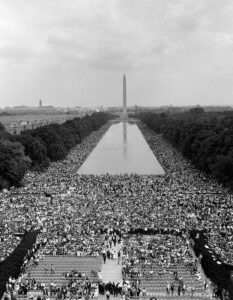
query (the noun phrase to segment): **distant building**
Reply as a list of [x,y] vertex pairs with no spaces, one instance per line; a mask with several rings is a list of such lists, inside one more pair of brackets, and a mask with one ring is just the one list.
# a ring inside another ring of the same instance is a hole
[[73,119],[73,116],[72,116],[66,115],[68,116],[62,116],[58,118],[54,119],[43,119],[31,121],[21,121],[14,123],[5,126],[6,131],[10,133],[11,134],[19,134],[23,131],[28,130],[32,130],[36,128],[52,124],[61,124],[67,121],[68,120]]

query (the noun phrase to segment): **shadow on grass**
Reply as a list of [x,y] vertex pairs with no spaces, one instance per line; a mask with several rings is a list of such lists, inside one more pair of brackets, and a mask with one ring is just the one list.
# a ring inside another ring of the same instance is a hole
[[24,235],[21,241],[17,247],[15,249],[9,256],[7,259],[0,263],[0,298],[1,298],[6,288],[6,284],[10,276],[17,278],[19,275],[21,271],[21,266],[23,265],[24,259],[24,258],[28,252],[28,250],[32,249],[35,242],[36,242],[36,238],[39,232],[39,230],[31,230]]

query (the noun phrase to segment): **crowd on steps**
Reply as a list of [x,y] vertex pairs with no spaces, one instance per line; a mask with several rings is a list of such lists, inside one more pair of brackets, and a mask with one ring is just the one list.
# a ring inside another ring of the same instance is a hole
[[[6,258],[18,242],[15,237],[15,244],[8,250],[9,239],[15,231],[24,231],[33,227],[40,228],[40,232],[37,237],[36,250],[25,258],[19,278],[25,278],[25,271],[30,264],[38,265],[43,258],[48,255],[56,256],[61,255],[84,257],[88,256],[97,257],[103,255],[103,246],[107,238],[112,237],[112,244],[117,243],[124,238],[128,239],[128,234],[139,232],[152,232],[163,240],[162,234],[169,245],[175,243],[177,251],[172,254],[172,249],[165,245],[169,259],[165,262],[162,256],[161,263],[165,265],[179,259],[186,265],[190,264],[191,270],[195,271],[195,264],[188,254],[187,247],[191,230],[203,230],[208,238],[209,244],[217,254],[219,263],[233,263],[232,251],[233,245],[232,235],[233,227],[231,220],[233,203],[227,199],[230,192],[212,179],[199,172],[170,145],[163,140],[160,136],[153,133],[143,126],[139,125],[148,143],[165,170],[165,175],[156,176],[150,175],[139,176],[134,174],[111,175],[107,174],[99,176],[77,174],[77,170],[105,132],[106,127],[92,134],[79,145],[73,149],[65,160],[52,163],[45,173],[28,173],[25,178],[25,186],[20,188],[12,188],[0,194],[0,208],[1,214],[8,217],[2,219],[0,226],[1,240],[1,250],[0,254],[2,261]],[[105,256],[118,260],[118,254],[109,251]],[[140,287],[142,294],[144,287]],[[222,291],[224,287],[218,287]],[[150,251],[154,249],[145,249]]]

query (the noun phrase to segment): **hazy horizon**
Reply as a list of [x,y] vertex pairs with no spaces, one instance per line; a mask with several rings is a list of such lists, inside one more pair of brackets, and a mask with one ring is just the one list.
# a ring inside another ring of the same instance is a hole
[[62,107],[120,106],[122,102],[122,86],[123,74],[126,73],[128,105],[151,106],[171,105],[175,106],[212,105],[233,105],[233,1],[229,0],[67,0],[63,0],[0,0],[0,107],[24,105],[37,106],[40,98],[47,105]]

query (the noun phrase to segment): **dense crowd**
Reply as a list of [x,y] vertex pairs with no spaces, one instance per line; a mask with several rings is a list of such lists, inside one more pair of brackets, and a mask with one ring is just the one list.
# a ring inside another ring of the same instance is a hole
[[186,278],[181,277],[183,273],[179,273],[178,269],[183,266],[188,271],[186,274],[191,273],[195,282],[195,279],[201,280],[201,276],[198,270],[198,263],[191,253],[189,243],[185,236],[180,236],[169,234],[158,234],[156,235],[127,235],[125,239],[124,239],[122,272],[124,280],[130,284],[129,293],[130,293],[136,296],[139,290],[146,293],[146,290],[142,282],[149,281],[154,278],[158,281],[167,279],[166,292],[173,294],[176,289],[178,295],[184,294],[195,290],[195,286],[186,286],[185,282]]
[[6,291],[5,295],[11,294],[16,297],[21,294],[23,296],[27,295],[29,299],[37,298],[42,299],[47,299],[51,297],[56,297],[57,299],[61,299],[70,298],[74,297],[78,299],[82,298],[89,299],[89,297],[93,297],[97,298],[99,291],[98,283],[92,280],[86,276],[75,270],[72,270],[70,273],[66,274],[66,282],[62,286],[58,286],[54,281],[51,281],[50,285],[46,286],[44,282],[38,282],[32,277],[30,273],[24,273],[16,280],[10,277],[6,287]]
[[[18,242],[15,237],[15,243],[9,248],[9,240],[14,232],[20,229],[24,230],[33,226],[42,229],[36,241],[44,245],[36,255],[34,259],[46,254],[90,255],[95,256],[101,255],[103,248],[103,233],[111,234],[115,232],[118,236],[139,230],[147,231],[152,230],[159,233],[166,232],[175,235],[182,236],[182,241],[189,238],[189,231],[193,229],[205,230],[208,237],[210,246],[220,255],[220,264],[222,260],[233,263],[232,251],[233,247],[232,233],[233,227],[231,220],[233,204],[229,200],[228,191],[212,179],[206,177],[198,171],[176,151],[158,135],[156,135],[140,124],[140,128],[154,153],[166,171],[165,175],[155,176],[140,176],[135,174],[113,175],[81,175],[76,172],[93,149],[108,127],[104,126],[101,130],[92,134],[70,152],[66,159],[51,164],[47,171],[43,173],[28,173],[25,178],[25,186],[20,188],[13,188],[0,194],[0,207],[1,215],[8,217],[2,219],[0,231],[3,238],[1,244],[1,259],[4,259]],[[19,228],[14,228],[16,223]]]
[[[152,275],[153,263],[156,263],[161,267],[157,269],[157,272],[161,274],[165,272],[173,266],[179,264],[185,265],[188,267],[192,266],[192,270],[195,269],[195,260],[192,255],[190,251],[189,242],[182,237],[169,234],[167,235],[158,234],[153,236],[139,235],[131,236],[126,239],[123,251],[124,257],[123,272],[125,276],[127,275],[131,278],[139,278],[143,276],[148,276]],[[136,267],[141,265],[141,271]]]

